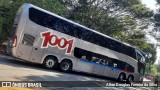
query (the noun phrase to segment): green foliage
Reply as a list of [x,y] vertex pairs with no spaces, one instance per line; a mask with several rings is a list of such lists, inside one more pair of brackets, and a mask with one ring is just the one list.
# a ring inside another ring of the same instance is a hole
[[152,15],[153,17],[153,11],[152,11],[147,8],[138,0],[113,0],[115,5],[118,6],[120,6],[121,9],[126,9],[127,12],[128,10],[131,14],[132,15],[136,18],[144,18],[149,17],[149,19]]
[[[157,71],[157,75],[160,75],[160,63],[156,65],[155,64]],[[160,79],[159,78],[159,80],[160,80]]]
[[141,4],[136,4],[138,5],[134,5],[131,7],[131,11],[136,18],[140,18],[149,17],[149,19],[152,15],[153,17],[153,11],[151,11],[143,5]]
[[159,7],[160,5],[160,0],[155,0],[157,1],[157,5],[159,8],[158,8],[156,14],[155,12],[154,18],[155,22],[153,23],[155,23],[155,27],[152,31],[151,33],[159,42],[160,34],[160,28],[159,30],[160,24],[160,7]]
[[158,64],[157,66],[156,64],[157,72],[160,73],[160,64]]
[[[156,65],[156,68],[153,66],[156,59],[156,47],[153,44],[147,44],[146,47],[143,50],[145,53],[150,54],[153,56],[149,58],[146,58],[146,62],[147,62],[147,67],[146,67],[146,71],[148,74],[157,74],[159,72],[159,70]],[[153,68],[153,71],[152,71],[152,68]],[[149,68],[151,68],[149,69]],[[155,69],[157,69],[155,70]],[[155,73],[155,72],[157,72]],[[151,69],[151,70],[150,69]],[[157,70],[157,71],[156,71]]]
[[115,18],[109,17],[105,11],[99,8],[97,8],[93,6],[86,6],[82,5],[84,6],[77,6],[72,12],[71,10],[68,16],[69,19],[74,20],[74,21],[79,23],[88,27],[96,30],[103,33],[111,36],[114,35],[112,36],[116,36],[120,35],[118,33],[119,31],[124,29],[120,22]]
[[33,0],[0,0],[0,43],[1,43],[5,40],[6,40],[7,37],[12,29],[12,25],[15,17],[16,12],[21,5],[25,3],[30,3],[45,9],[49,11],[53,12],[62,16],[66,16],[65,15],[67,12],[68,11],[66,7],[63,5],[57,0],[37,0],[39,1]]
[[147,71],[146,70],[147,74],[152,75],[156,75],[157,74],[157,70],[156,65],[151,65],[150,68],[151,69]]
[[152,64],[155,62],[156,58],[156,51],[153,45],[148,44],[145,38],[145,31],[144,31],[150,23],[150,20],[153,15],[153,11],[152,11],[147,8],[138,0],[99,0],[101,1],[93,0],[76,0],[78,1],[70,0],[61,0],[65,6],[69,7],[70,9],[69,13],[67,18],[93,29],[98,31],[115,38],[124,42],[126,42],[132,45],[137,47],[147,53],[151,53],[152,54],[152,58],[148,60],[147,61]]
[[156,47],[152,44],[146,44],[146,47],[144,48],[143,49],[144,52],[149,53],[153,56],[150,58],[146,58],[146,61],[151,64],[155,64],[154,63],[156,59]]

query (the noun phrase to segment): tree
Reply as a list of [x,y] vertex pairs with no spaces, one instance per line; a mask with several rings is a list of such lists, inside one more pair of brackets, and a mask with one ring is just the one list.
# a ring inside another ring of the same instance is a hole
[[150,45],[146,42],[145,35],[145,29],[148,25],[153,14],[153,12],[151,11],[143,5],[141,3],[139,0],[41,0],[37,1],[33,0],[0,0],[0,35],[1,33],[0,39],[0,43],[4,41],[9,34],[12,29],[12,25],[15,14],[19,7],[24,3],[31,3],[35,5],[62,16],[93,29],[117,39],[123,41],[121,42],[126,42],[143,50],[146,50],[146,48],[150,48]]
[[158,64],[157,66],[156,64],[157,72],[160,73],[160,64]]
[[[155,23],[155,27],[151,32],[152,35],[159,41],[160,41],[160,8],[158,8],[156,14],[154,16]],[[158,7],[160,4],[160,0],[156,0],[157,2]],[[159,45],[160,45],[160,44],[159,43]]]
[[156,59],[156,48],[154,44],[147,44],[145,48],[143,50],[145,53],[150,54],[153,56],[149,58],[146,58],[146,62],[150,64],[150,65],[154,64],[154,63]]
[[69,7],[70,11],[68,18],[73,20],[84,25],[88,27],[99,31],[115,38],[122,39],[123,41],[125,36],[126,37],[131,35],[135,32],[139,31],[143,31],[144,28],[147,27],[148,23],[146,22],[147,20],[149,21],[151,16],[153,15],[153,12],[151,11],[143,5],[141,3],[139,0],[76,0],[78,1],[72,0],[61,0],[61,2],[68,7]]
[[151,44],[147,43],[147,41],[145,37],[146,33],[146,31],[145,31],[148,26],[148,25],[152,23],[152,19],[151,18],[153,15],[153,11],[150,10],[143,5],[141,3],[139,0],[61,0],[61,1],[65,6],[69,8],[70,11],[69,12],[67,18],[93,29],[98,31],[115,38],[121,41],[126,42],[132,45],[137,47],[147,53],[148,53],[152,54],[152,58],[147,60],[150,65],[154,63],[156,59],[156,53],[155,46]]
[[70,11],[67,18],[68,18],[79,23],[103,33],[120,40],[131,44],[140,47],[142,50],[143,48],[143,43],[146,44],[145,36],[145,32],[143,30],[148,27],[148,22],[153,15],[153,12],[151,11],[143,5],[141,3],[139,0],[75,0],[61,0],[62,3],[69,8]]
[[150,69],[152,70],[147,71],[147,74],[152,75],[156,75],[157,74],[157,70],[156,65],[152,64],[154,65],[151,65]]
[[30,3],[45,9],[54,13],[58,14],[62,16],[66,16],[64,15],[67,14],[67,10],[68,11],[63,4],[62,4],[57,0],[38,0],[40,1],[32,0],[0,0],[0,44],[4,41],[6,40],[7,36],[9,36],[10,31],[12,30],[12,26],[15,16],[16,12],[21,5],[25,3]]

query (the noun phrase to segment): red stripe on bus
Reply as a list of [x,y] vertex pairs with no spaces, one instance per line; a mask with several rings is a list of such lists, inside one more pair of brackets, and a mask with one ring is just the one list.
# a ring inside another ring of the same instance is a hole
[[121,70],[124,72],[130,73],[134,73],[133,72],[125,70]]

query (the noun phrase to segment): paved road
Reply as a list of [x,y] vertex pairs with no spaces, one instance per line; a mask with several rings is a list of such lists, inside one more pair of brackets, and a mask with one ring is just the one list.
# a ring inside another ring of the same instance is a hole
[[[85,74],[81,73],[74,72],[70,73],[64,73],[57,70],[47,70],[43,68],[42,67],[41,65],[37,64],[33,64],[20,61],[13,60],[13,58],[8,56],[2,55],[0,53],[0,81],[99,81],[116,82],[113,79],[101,77],[95,77],[92,75]],[[146,88],[142,88],[124,87],[118,87],[120,88],[114,87],[48,87],[44,88],[40,88],[38,89],[47,90],[51,89],[62,90],[151,90]],[[67,84],[66,82],[62,84]],[[8,90],[13,90],[11,89],[10,89]]]

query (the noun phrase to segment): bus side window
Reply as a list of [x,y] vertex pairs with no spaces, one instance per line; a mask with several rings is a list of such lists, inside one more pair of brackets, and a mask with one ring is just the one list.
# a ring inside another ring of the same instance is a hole
[[82,56],[82,58],[80,58],[86,60],[86,56]]
[[63,21],[61,20],[56,20],[55,29],[60,32],[63,33],[64,33],[63,25]]
[[124,62],[119,60],[114,60],[114,65],[112,66],[119,68],[119,69],[123,69],[124,67]]
[[87,60],[91,61],[92,57],[93,56],[87,55],[86,58]]
[[125,62],[121,61],[118,61],[117,65],[118,63],[117,67],[123,70],[125,66]]
[[129,71],[130,72],[134,72],[134,67],[126,63],[125,66],[125,70]]
[[74,56],[80,59],[81,57],[82,59],[82,54],[80,53],[82,53],[80,49],[78,48],[74,48]]
[[129,67],[127,63],[125,63],[125,65],[124,70],[128,70],[128,66]]
[[105,62],[105,65],[108,65],[109,63],[107,59]]
[[99,64],[100,64],[101,60],[102,59],[96,58],[96,63]]
[[101,59],[100,64],[105,65],[105,60],[103,59]]
[[24,34],[22,42],[22,44],[30,46],[33,46],[35,39],[35,37],[29,34]]
[[133,72],[134,72],[134,67],[130,65],[129,64],[128,71]]
[[117,63],[113,63],[113,67],[117,67]]
[[94,55],[91,60],[92,62],[96,62],[96,57]]
[[65,34],[68,33],[69,33],[69,25],[66,24],[68,23],[63,22],[63,29]]
[[113,65],[112,59],[108,58],[106,61],[106,65],[110,66],[114,66]]

